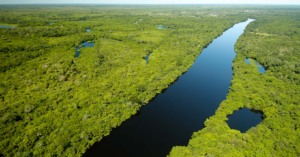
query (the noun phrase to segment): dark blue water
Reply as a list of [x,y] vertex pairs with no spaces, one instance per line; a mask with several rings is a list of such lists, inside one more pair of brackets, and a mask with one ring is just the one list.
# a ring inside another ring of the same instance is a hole
[[8,28],[17,27],[15,26],[10,26],[0,25],[0,28]]
[[147,62],[148,65],[149,56],[150,58],[151,53],[149,53],[145,59]]
[[252,127],[254,127],[260,123],[262,121],[263,117],[262,113],[260,111],[252,110],[251,110],[247,108],[244,108],[234,112],[232,115],[228,116],[228,120],[227,123],[231,129],[239,130],[240,132],[244,133]]
[[[264,67],[255,61],[254,62],[258,69],[258,72],[262,72],[261,73],[265,74],[266,71]],[[247,64],[251,64],[250,59],[251,58],[247,58],[244,60]]]
[[185,74],[181,75],[177,81],[171,85],[162,93],[158,95],[148,104],[141,108],[137,115],[133,116],[128,120],[123,122],[121,126],[113,130],[109,136],[105,137],[99,142],[94,144],[83,156],[90,157],[98,156],[113,157],[166,157],[174,146],[183,145],[187,145],[193,133],[203,128],[205,120],[214,114],[220,103],[226,98],[232,77],[232,62],[236,55],[234,51],[234,45],[238,38],[243,32],[245,28],[252,20],[247,21],[237,24],[223,33],[223,35],[214,40],[198,57],[193,65]]
[[81,47],[75,47],[76,49],[76,54],[75,58],[79,57],[80,53],[78,50],[79,50],[86,47],[93,47],[95,43],[94,42],[90,43],[86,42],[88,41],[82,43],[79,45],[85,45]]
[[93,30],[89,29],[86,29],[87,32],[91,32]]

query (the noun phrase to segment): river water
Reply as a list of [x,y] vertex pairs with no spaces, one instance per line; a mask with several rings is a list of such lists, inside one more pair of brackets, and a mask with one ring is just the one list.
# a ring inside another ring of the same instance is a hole
[[[166,157],[174,146],[182,145],[186,146],[191,138],[193,132],[200,130],[204,127],[204,121],[214,114],[220,103],[226,98],[232,77],[232,62],[236,55],[234,51],[234,45],[246,26],[253,20],[249,18],[246,22],[238,23],[217,38],[206,48],[202,52],[198,57],[193,65],[185,74],[181,75],[177,81],[160,94],[156,96],[154,100],[142,107],[139,112],[128,120],[122,123],[121,126],[113,130],[109,136],[105,137],[99,142],[94,144],[83,156],[89,157],[91,156],[120,157]],[[253,113],[248,116],[258,116]]]

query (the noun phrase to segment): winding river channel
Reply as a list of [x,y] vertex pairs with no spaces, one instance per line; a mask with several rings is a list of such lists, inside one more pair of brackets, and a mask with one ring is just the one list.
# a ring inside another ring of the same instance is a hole
[[[113,130],[109,136],[105,137],[99,142],[94,144],[83,156],[89,157],[91,156],[120,157],[166,157],[174,146],[182,145],[186,146],[191,138],[193,132],[200,130],[204,127],[204,121],[214,114],[220,103],[225,99],[233,77],[232,70],[232,62],[236,55],[234,51],[234,46],[237,40],[247,25],[254,20],[249,19],[245,22],[241,22],[226,31],[219,37],[213,40],[213,42],[206,48],[202,52],[198,57],[193,65],[185,74],[181,75],[177,81],[171,85],[148,104],[141,108],[139,112],[128,120],[122,123],[121,126]],[[247,116],[252,116],[261,116],[254,113]]]

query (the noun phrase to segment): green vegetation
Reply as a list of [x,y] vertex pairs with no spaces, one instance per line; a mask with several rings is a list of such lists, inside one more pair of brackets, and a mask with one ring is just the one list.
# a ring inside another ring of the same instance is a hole
[[[261,11],[249,10],[249,16],[258,20],[249,24],[246,29],[244,34],[240,36],[235,46],[237,54],[233,64],[233,69],[234,75],[227,99],[222,102],[215,115],[206,120],[204,129],[194,133],[187,147],[177,146],[173,148],[170,154],[171,157],[214,156],[256,156],[260,157],[273,156],[300,156],[300,62],[300,15],[299,8],[288,7],[286,8],[281,7],[270,10],[262,9]],[[226,122],[227,116],[242,107],[247,107],[263,111],[265,118],[262,123],[250,129],[245,133],[230,129]],[[266,68],[266,74],[259,73],[254,63],[250,65],[244,62],[245,57],[248,57],[256,60]]]
[[[93,144],[109,134],[112,129],[118,126],[169,85],[179,76],[189,68],[205,46],[227,29],[239,22],[244,21],[249,17],[258,19],[248,25],[245,32],[239,39],[235,46],[237,53],[233,66],[234,75],[227,99],[222,102],[215,115],[209,118],[205,123],[206,128],[195,133],[187,146],[177,146],[172,149],[170,156],[300,156],[300,110],[299,105],[300,65],[299,61],[300,53],[300,16],[299,7],[251,6],[145,6],[115,6],[75,5],[71,6],[61,5],[37,5],[35,6],[0,6],[0,23],[19,26],[12,28],[0,28],[0,156],[80,156]],[[265,118],[262,123],[243,134],[236,130],[231,130],[226,123],[226,116],[232,113],[242,106],[263,111]],[[266,74],[260,74],[254,64],[249,65],[243,61],[246,57],[254,59],[267,68]],[[95,41],[94,48],[82,48],[80,56],[75,59],[75,48],[85,41]],[[148,65],[144,59],[151,52]],[[172,28],[159,30],[157,26]],[[85,30],[92,29],[91,33]]]
[[[124,7],[106,6],[60,6],[39,5],[35,6],[0,6],[0,22],[19,26],[15,28],[0,28],[1,41],[0,46],[0,116],[0,155],[9,156],[80,156],[93,144],[109,134],[112,129],[118,126],[132,115],[157,94],[163,90],[191,66],[204,47],[225,30],[237,23],[246,20],[247,16],[237,14],[235,10],[230,10],[226,7],[216,7],[142,6],[136,7],[128,6]],[[85,41],[95,41],[94,48],[82,48],[79,57],[75,59],[75,47]],[[157,25],[161,25],[175,29],[158,30]],[[148,65],[144,59],[151,52]],[[217,11],[219,16],[210,16]],[[142,21],[134,24],[140,17]],[[85,31],[91,28],[92,32]],[[49,26],[49,22],[55,22]]]

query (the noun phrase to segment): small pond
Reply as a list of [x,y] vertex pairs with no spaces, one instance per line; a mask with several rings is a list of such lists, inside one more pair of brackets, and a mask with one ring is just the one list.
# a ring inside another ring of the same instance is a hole
[[139,21],[142,21],[141,17],[140,19],[139,17]]
[[133,23],[136,24],[137,24],[137,22]]
[[258,69],[258,72],[265,74],[266,71],[265,68],[254,60],[249,58],[247,58],[244,60],[247,64],[251,64],[251,61],[255,61],[254,62]]
[[173,28],[165,27],[161,26],[157,26],[158,29],[175,29]]
[[75,58],[79,57],[80,53],[80,49],[82,48],[89,47],[93,47],[95,43],[93,42],[89,43],[88,41],[84,42],[80,44],[82,46],[78,47],[74,47],[76,48],[76,52],[75,50],[76,54]]
[[55,23],[53,22],[48,23],[49,26]]
[[243,108],[239,110],[232,113],[234,114],[228,116],[227,125],[232,129],[238,130],[242,133],[244,133],[252,127],[254,127],[260,123],[261,121],[262,123],[263,117],[262,112],[261,112],[257,110],[252,110],[247,108]]
[[151,53],[149,53],[145,59],[147,62],[148,65],[148,61]]
[[87,32],[91,32],[93,30],[89,29],[86,29]]

